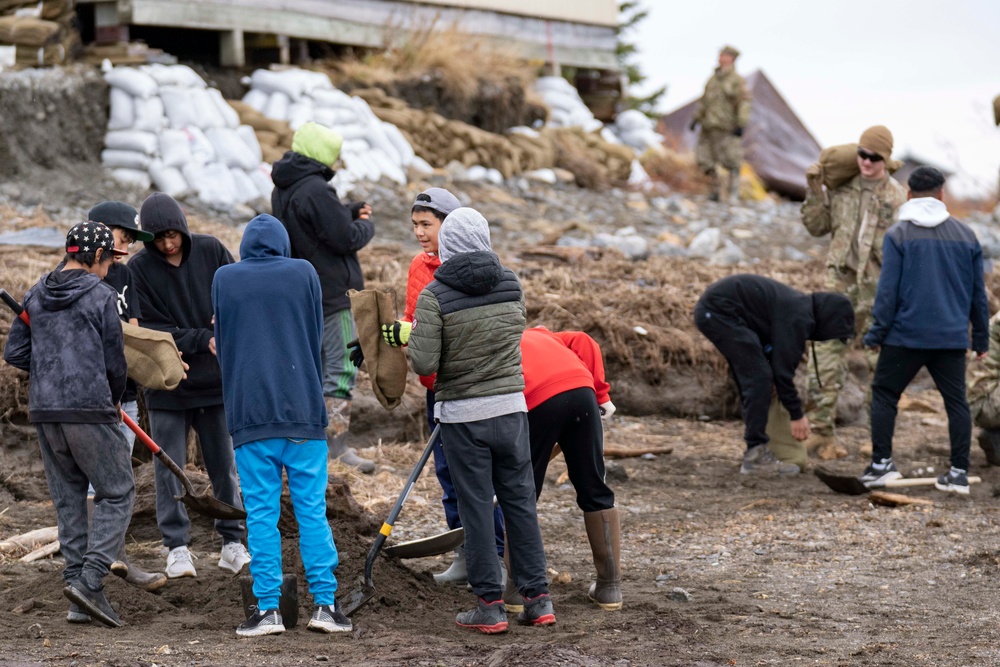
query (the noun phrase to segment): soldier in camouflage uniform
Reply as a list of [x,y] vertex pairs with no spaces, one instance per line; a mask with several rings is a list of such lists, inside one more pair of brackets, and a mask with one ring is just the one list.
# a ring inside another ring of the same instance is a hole
[[[893,141],[890,131],[882,126],[875,126],[865,131],[859,142],[858,155],[859,174],[834,190],[824,190],[820,177],[810,174],[807,178],[809,188],[801,211],[803,224],[812,236],[832,235],[827,261],[826,289],[847,295],[854,304],[859,335],[870,328],[871,313],[882,263],[882,244],[884,234],[895,221],[897,209],[906,201],[906,190],[890,176],[885,165],[891,156]],[[805,446],[823,458],[838,458],[847,454],[847,450],[836,441],[834,430],[837,398],[844,378],[848,345],[835,340],[815,344],[815,361],[810,359],[809,390],[811,409],[808,415],[813,433]],[[866,352],[869,369],[873,373],[876,356]]]
[[[696,157],[699,168],[712,178],[711,199],[739,199],[739,172],[743,159],[742,136],[750,115],[750,96],[743,78],[735,72],[734,63],[740,52],[731,46],[725,46],[719,54],[719,66],[706,84],[704,93],[698,104],[690,126],[692,132],[700,124],[701,129],[696,150]],[[719,175],[718,169],[720,165],[728,171],[724,178]]]
[[974,424],[981,429],[978,436],[979,444],[991,465],[1000,465],[1000,313],[996,313],[990,320],[989,333],[990,338],[988,356],[979,364],[970,364],[968,376],[968,401]]

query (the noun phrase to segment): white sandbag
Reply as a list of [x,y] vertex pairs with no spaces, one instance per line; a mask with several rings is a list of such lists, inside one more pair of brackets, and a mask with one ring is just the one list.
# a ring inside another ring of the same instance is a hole
[[306,123],[314,120],[314,107],[310,102],[304,101],[299,101],[291,104],[288,109],[288,122],[291,129],[296,130]]
[[291,99],[285,92],[277,91],[269,95],[267,103],[262,111],[263,114],[269,118],[286,121],[288,120],[289,108],[291,104]]
[[156,189],[167,194],[172,197],[177,198],[189,193],[191,190],[180,169],[166,165],[162,160],[154,160],[150,165],[149,170],[149,174]]
[[105,138],[105,147],[109,149],[140,152],[151,156],[156,154],[159,149],[159,139],[155,133],[132,130],[109,131]]
[[345,140],[342,145],[341,153],[363,153],[369,151],[371,147],[365,138],[355,139]]
[[116,169],[120,168],[127,169],[143,170],[148,169],[151,159],[149,155],[141,152],[126,150],[104,149],[101,154],[102,163],[107,167],[111,169]]
[[538,138],[541,136],[539,132],[529,127],[525,126],[516,126],[508,129],[508,134],[515,134],[533,138]]
[[186,65],[168,65],[156,63],[143,66],[140,69],[152,77],[159,86],[193,87],[204,88],[208,85],[193,69]]
[[269,99],[269,95],[263,91],[255,88],[248,91],[242,99],[242,101],[257,111],[263,113]]
[[558,109],[570,112],[578,108],[583,104],[578,95],[561,92],[545,92],[542,97],[547,106],[554,110]]
[[255,132],[253,128],[247,125],[241,125],[236,128],[237,133],[247,146],[255,158],[255,163],[260,163],[263,159],[262,150]]
[[236,186],[229,168],[224,164],[217,162],[199,166],[192,164],[185,166],[182,171],[184,177],[196,191],[199,199],[210,205],[225,209],[232,207],[236,202]]
[[615,125],[619,132],[624,133],[633,130],[647,129],[652,130],[655,126],[655,122],[643,113],[635,109],[629,109],[619,113],[615,121]]
[[235,198],[237,203],[243,203],[251,201],[261,196],[259,190],[250,177],[244,170],[237,168],[231,168],[230,170],[235,186]]
[[329,77],[321,73],[298,69],[291,69],[280,71],[274,71],[259,69],[251,74],[251,86],[255,89],[259,89],[272,96],[276,93],[281,93],[288,97],[290,101],[297,101],[308,91],[332,87]]
[[108,127],[109,130],[120,130],[132,128],[135,119],[134,114],[134,104],[133,97],[123,89],[112,87],[110,90],[110,109]]
[[380,176],[380,172],[376,165],[367,158],[366,154],[360,153],[342,154],[340,158],[344,161],[345,168],[357,181],[376,182]]
[[257,188],[260,196],[268,201],[270,201],[274,185],[270,173],[270,165],[262,164],[255,169],[249,172],[249,176]]
[[575,87],[567,80],[562,77],[556,76],[548,76],[538,78],[535,83],[535,88],[539,93],[552,91],[567,92],[571,91],[576,92]]
[[399,153],[387,136],[382,123],[380,122],[369,125],[367,135],[368,140],[373,149],[376,149],[385,154],[394,165],[402,165],[402,159]]
[[368,158],[374,163],[381,173],[381,176],[388,178],[399,184],[406,184],[406,178],[405,173],[398,163],[380,149],[374,149],[368,154]]
[[182,88],[174,86],[161,88],[160,94],[169,126],[176,129],[192,126],[200,127],[202,120],[199,116],[199,112],[194,101],[194,89]]
[[236,129],[240,124],[240,120],[238,112],[225,100],[222,94],[218,89],[212,88],[207,88],[206,93],[213,103],[219,115],[223,121],[223,127],[227,127],[231,129]]
[[360,97],[353,97],[351,99],[353,107],[356,111],[360,121],[366,124],[380,122],[380,120],[374,113],[366,101]]
[[228,128],[211,128],[205,131],[205,135],[211,143],[215,151],[217,162],[223,163],[228,167],[235,167],[247,170],[254,169],[259,162],[245,142],[236,131]]
[[110,175],[117,181],[144,189],[149,189],[151,185],[150,175],[144,170],[140,170],[124,168],[119,168],[110,170]]
[[502,173],[498,169],[494,168],[488,168],[486,174],[486,179],[495,185],[501,185],[504,179]]
[[158,132],[166,126],[167,120],[163,103],[159,95],[147,98],[137,98],[134,100],[135,116],[134,129],[150,132]]
[[464,180],[473,181],[486,181],[488,176],[487,172],[487,168],[481,165],[474,165],[469,167],[466,171]]
[[133,97],[144,98],[157,94],[160,85],[148,74],[138,69],[129,67],[115,67],[104,75],[105,80],[110,86],[122,89]]
[[365,125],[356,122],[349,125],[341,125],[332,129],[340,135],[344,141],[359,139],[363,139],[370,144],[370,139],[368,129]]
[[425,160],[419,156],[415,156],[408,166],[408,169],[415,174],[419,176],[424,176],[433,174],[434,170],[432,166]]
[[603,140],[610,144],[619,145],[623,143],[622,141],[615,133],[610,127],[606,126],[601,130],[600,135]]
[[177,129],[166,129],[159,134],[159,147],[160,159],[165,167],[180,168],[192,161],[192,147],[189,135],[186,131]]
[[579,125],[584,131],[588,133],[597,132],[601,130],[604,126],[602,122],[591,116],[589,119],[583,122]]
[[414,150],[397,126],[383,121],[382,126],[386,136],[396,150],[400,157],[399,164],[404,168],[410,165],[415,156]]
[[313,121],[326,126],[335,129],[342,125],[357,123],[357,115],[354,109],[345,107],[331,108],[319,106],[317,102],[314,112]]
[[[211,128],[227,128],[227,122],[221,110],[220,104],[228,107],[221,97],[221,93],[216,92],[219,96],[219,104],[214,101],[210,91],[215,89],[191,89],[192,101],[199,120],[195,125],[204,130]],[[236,118],[238,126],[238,113]]]
[[[189,144],[191,153],[191,158],[190,162],[196,166],[200,166],[216,161],[216,156],[214,147],[205,134],[198,128],[193,125],[183,128]],[[188,179],[194,186],[195,184]],[[186,178],[189,176],[185,173]]]

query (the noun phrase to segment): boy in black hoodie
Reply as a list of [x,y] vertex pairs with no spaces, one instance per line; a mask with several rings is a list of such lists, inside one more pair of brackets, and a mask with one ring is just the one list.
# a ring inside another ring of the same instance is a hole
[[[189,232],[184,213],[174,199],[163,193],[154,193],[145,200],[140,210],[141,227],[155,236],[129,262],[140,301],[142,326],[171,333],[188,367],[186,379],[173,391],[144,390],[153,440],[183,469],[185,463],[188,430],[193,427],[198,436],[205,464],[216,498],[241,509],[233,446],[226,424],[220,367],[215,355],[211,286],[216,269],[235,261],[228,250],[213,236]],[[161,465],[155,471],[157,518],[164,544],[169,550],[165,573],[171,578],[197,575],[188,549],[190,523],[185,506],[174,498],[182,493],[180,481]],[[241,542],[245,529],[239,520],[217,520],[214,525],[224,541],[218,567],[237,574],[251,557]]]
[[852,338],[854,334],[854,310],[848,298],[840,293],[820,292],[805,294],[772,279],[757,275],[739,274],[715,282],[706,289],[696,305],[694,313],[697,327],[719,350],[728,361],[740,393],[747,448],[740,469],[740,473],[773,472],[792,474],[799,472],[799,466],[778,461],[767,446],[766,424],[773,390],[790,414],[792,436],[801,441],[809,438],[810,428],[794,383],[795,371],[805,351],[807,340],[820,341]]
[[[128,374],[115,291],[102,282],[112,262],[114,243],[111,231],[101,223],[87,222],[74,226],[67,235],[65,262],[56,270],[43,276],[25,295],[23,305],[32,325],[15,318],[4,351],[5,362],[30,373],[29,420],[36,425],[47,482],[57,514],[60,549],[65,560],[63,593],[72,601],[69,619],[84,614],[115,628],[122,624],[103,593],[103,580],[123,546],[135,496],[129,445],[119,427],[121,398]],[[88,530],[87,494],[88,482],[95,490],[93,518]]]

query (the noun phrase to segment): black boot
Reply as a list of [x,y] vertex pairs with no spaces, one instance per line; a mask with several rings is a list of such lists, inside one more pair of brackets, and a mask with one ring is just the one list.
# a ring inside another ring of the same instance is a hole
[[72,582],[63,589],[64,595],[92,618],[111,627],[121,627],[123,623],[114,611],[104,594],[102,589],[96,590],[92,589],[79,579]]

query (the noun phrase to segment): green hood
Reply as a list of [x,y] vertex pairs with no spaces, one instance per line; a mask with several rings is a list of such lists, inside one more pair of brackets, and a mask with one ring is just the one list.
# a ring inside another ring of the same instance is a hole
[[295,132],[292,144],[292,151],[315,160],[324,165],[332,167],[339,156],[343,142],[341,135],[322,125],[312,122],[307,122]]

